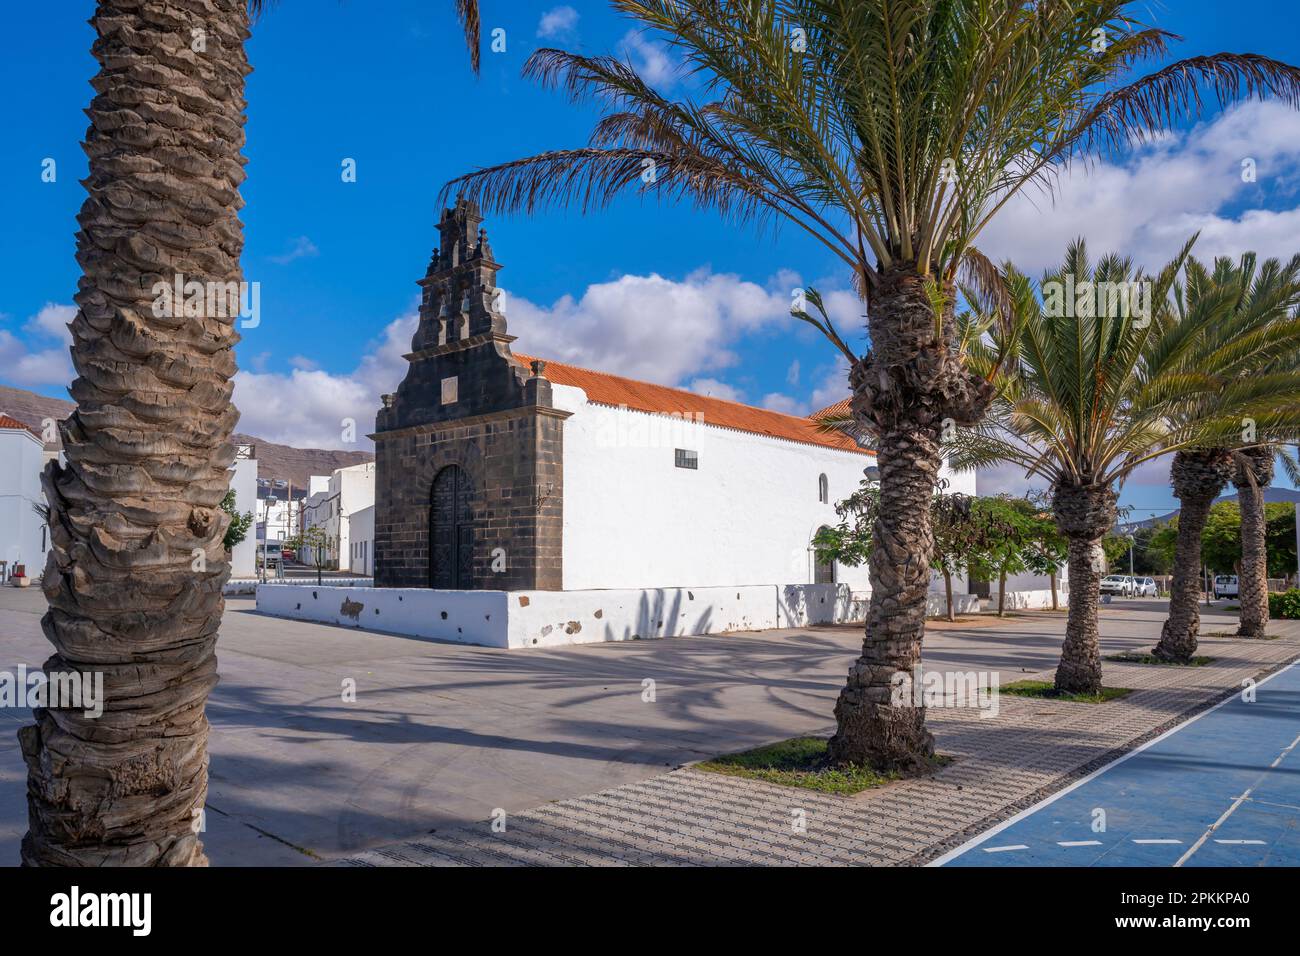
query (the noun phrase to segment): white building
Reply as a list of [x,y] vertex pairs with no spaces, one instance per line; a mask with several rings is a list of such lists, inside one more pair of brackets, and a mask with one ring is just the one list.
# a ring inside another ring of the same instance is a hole
[[[230,487],[235,493],[235,510],[241,515],[252,512],[256,521],[258,503],[257,496],[257,460],[251,457],[237,457],[232,470]],[[231,578],[250,578],[255,576],[257,540],[254,527],[250,527],[244,539],[233,547],[231,558]],[[243,448],[249,448],[248,455],[252,455],[251,446],[243,446],[239,452],[243,456]]]
[[7,580],[19,564],[24,566],[27,576],[36,579],[42,574],[49,545],[48,525],[36,509],[45,505],[41,484],[41,474],[46,458],[43,441],[35,431],[9,416],[0,414],[0,562],[4,562],[3,579]]
[[355,575],[373,576],[374,505],[352,513],[349,522],[350,543],[349,547],[350,569]]
[[[351,561],[353,535],[352,518],[356,512],[372,508],[375,502],[375,463],[366,462],[337,469],[329,477],[311,476],[309,489],[313,492],[303,501],[302,516],[303,531],[320,526],[329,542],[325,565],[343,570],[352,570]],[[300,555],[299,559],[308,564],[315,563],[311,555]],[[373,537],[373,511],[368,534]]]

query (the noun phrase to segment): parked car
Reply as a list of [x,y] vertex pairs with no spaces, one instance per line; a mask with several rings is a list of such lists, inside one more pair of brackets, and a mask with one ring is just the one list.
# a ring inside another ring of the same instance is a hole
[[281,557],[284,562],[295,562],[297,559],[295,550],[291,548],[281,548]]
[[1238,576],[1234,575],[1218,575],[1214,577],[1213,586],[1213,598],[1217,600],[1222,597],[1239,598]]
[[1108,575],[1100,582],[1100,593],[1125,597],[1130,597],[1134,596],[1135,586],[1133,579],[1123,575]]
[[1139,577],[1135,579],[1135,591],[1137,596],[1142,597],[1154,597],[1158,596],[1158,587],[1154,579],[1150,577]]

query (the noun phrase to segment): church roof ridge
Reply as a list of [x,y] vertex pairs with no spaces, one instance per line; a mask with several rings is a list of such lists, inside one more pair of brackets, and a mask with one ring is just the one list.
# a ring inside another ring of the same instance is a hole
[[526,368],[535,360],[546,364],[543,374],[552,383],[583,388],[591,402],[617,407],[623,406],[643,412],[667,414],[702,413],[704,423],[750,433],[861,454],[874,454],[873,450],[859,445],[849,436],[841,432],[824,433],[817,430],[815,419],[697,393],[680,387],[668,386],[583,367],[560,361],[516,352],[512,357]]

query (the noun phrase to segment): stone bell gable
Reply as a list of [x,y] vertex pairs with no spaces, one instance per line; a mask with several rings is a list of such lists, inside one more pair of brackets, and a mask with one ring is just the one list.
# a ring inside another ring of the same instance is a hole
[[412,343],[407,374],[394,393],[383,396],[376,422],[375,580],[378,587],[435,587],[449,589],[560,589],[562,585],[562,423],[569,413],[555,410],[541,362],[527,369],[511,357],[502,297],[495,283],[498,271],[477,204],[462,199],[440,216],[438,243],[423,279],[419,321]]

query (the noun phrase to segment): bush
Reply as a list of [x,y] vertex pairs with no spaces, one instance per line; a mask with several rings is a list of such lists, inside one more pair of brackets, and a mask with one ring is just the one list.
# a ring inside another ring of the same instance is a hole
[[1271,618],[1290,619],[1300,619],[1300,589],[1293,588],[1283,592],[1269,593],[1269,613]]

